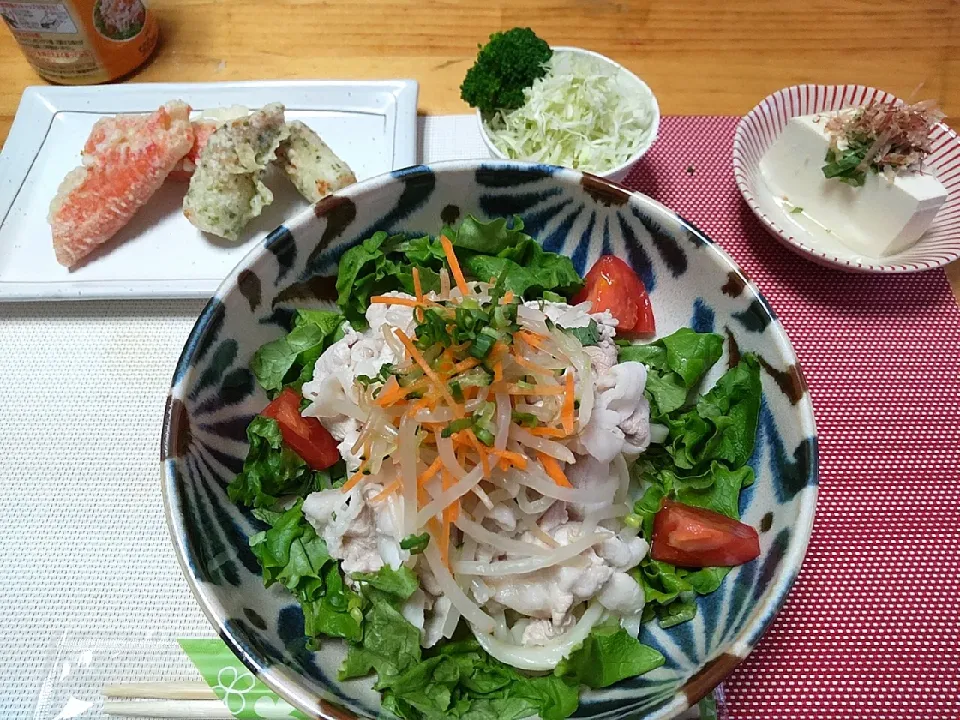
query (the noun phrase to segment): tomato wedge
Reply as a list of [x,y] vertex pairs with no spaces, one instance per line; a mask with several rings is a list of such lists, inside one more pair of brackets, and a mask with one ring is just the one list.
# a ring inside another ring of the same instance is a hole
[[667,499],[654,520],[651,555],[652,559],[683,567],[734,566],[748,562],[758,557],[760,553],[758,532],[752,527],[714,511],[686,505]]
[[605,255],[600,257],[585,277],[585,286],[572,298],[573,305],[590,300],[593,312],[609,311],[619,321],[617,330],[618,334],[647,337],[655,335],[655,320],[649,297],[642,281],[627,263],[612,255]]
[[337,443],[316,417],[303,417],[300,413],[300,396],[292,389],[286,388],[262,411],[261,415],[276,420],[279,426],[284,442],[305,461],[312,470],[323,470],[335,464],[340,458]]

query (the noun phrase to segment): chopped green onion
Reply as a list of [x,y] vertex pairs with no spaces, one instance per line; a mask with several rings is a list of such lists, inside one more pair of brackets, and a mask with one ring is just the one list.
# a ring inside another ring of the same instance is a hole
[[491,431],[480,428],[475,428],[475,434],[478,440],[485,445],[489,446],[493,446],[495,439],[495,435]]
[[635,513],[628,513],[623,519],[624,524],[632,528],[640,528],[642,520],[641,516]]
[[448,384],[453,398],[458,404],[464,402],[464,394],[460,382],[454,381]]
[[497,338],[486,333],[479,333],[472,343],[469,351],[472,356],[482,360],[486,358],[489,354],[496,342]]
[[441,437],[446,438],[451,437],[454,433],[471,428],[474,422],[473,418],[461,418],[450,423],[442,430]]
[[427,531],[419,535],[409,535],[400,541],[400,548],[409,551],[414,555],[422,553],[427,547],[431,538]]
[[539,424],[539,420],[535,414],[516,411],[512,411],[512,420],[523,427],[531,428],[535,427]]

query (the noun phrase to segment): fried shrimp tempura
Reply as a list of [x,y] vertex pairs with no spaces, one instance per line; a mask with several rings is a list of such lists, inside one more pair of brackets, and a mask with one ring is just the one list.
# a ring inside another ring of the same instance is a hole
[[283,105],[274,103],[252,113],[249,117],[232,120],[212,134],[201,152],[183,204],[184,214],[191,223],[201,230],[231,240],[237,240],[244,227],[273,201],[273,193],[261,182],[264,171],[274,156],[279,145],[287,136]]
[[356,176],[347,164],[340,159],[324,142],[319,135],[299,120],[288,123],[289,137],[281,144],[277,154],[280,164],[287,176],[301,194],[309,201],[316,202],[339,189],[356,182]]

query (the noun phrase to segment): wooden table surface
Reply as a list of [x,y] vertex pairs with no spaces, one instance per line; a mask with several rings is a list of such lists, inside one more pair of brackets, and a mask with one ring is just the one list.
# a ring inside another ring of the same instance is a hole
[[[787,85],[804,82],[857,83],[877,86],[902,96],[931,97],[938,101],[955,128],[960,117],[960,0],[782,0],[671,0],[338,0],[150,0],[164,34],[157,54],[132,80],[145,82],[214,81],[249,79],[413,77],[420,82],[420,112],[431,114],[463,113],[469,110],[459,97],[459,85],[480,44],[492,32],[518,25],[530,25],[551,44],[581,46],[609,55],[644,78],[657,95],[663,114],[745,114],[765,95]],[[10,33],[0,29],[0,143],[6,138],[23,88],[43,82],[26,63]],[[947,269],[960,302],[960,263]]]

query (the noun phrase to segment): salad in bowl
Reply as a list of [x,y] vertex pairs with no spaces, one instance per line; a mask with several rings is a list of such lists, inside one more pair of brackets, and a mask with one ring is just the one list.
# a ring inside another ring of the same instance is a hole
[[659,667],[665,657],[636,639],[644,621],[669,626],[691,618],[696,605],[665,587],[664,571],[695,593],[713,592],[728,569],[760,555],[758,531],[738,520],[738,493],[755,479],[750,465],[760,406],[759,364],[746,355],[698,400],[691,391],[723,352],[721,335],[684,328],[652,344],[634,344],[655,332],[654,312],[640,277],[618,257],[603,255],[582,280],[567,257],[542,250],[516,218],[482,222],[469,215],[457,226],[415,238],[378,232],[344,254],[339,263],[337,310],[298,310],[292,332],[259,348],[250,367],[272,399],[247,429],[251,449],[240,473],[226,491],[270,527],[249,539],[267,585],[282,584],[303,606],[306,634],[313,646],[341,637],[350,647],[338,674],[341,680],[376,673],[385,706],[402,718],[443,717],[454,709],[472,718],[484,707],[502,717],[564,718],[577,708],[580,685],[600,688]]
[[808,393],[789,342],[763,298],[710,239],[660,204],[587,174],[549,166],[491,162],[454,162],[406,169],[349,187],[278,228],[233,271],[200,316],[173,375],[161,447],[167,520],[188,583],[219,635],[257,677],[307,717],[493,718],[668,718],[695,704],[747,656],[778,611],[799,569],[812,524],[817,472],[817,442]]

